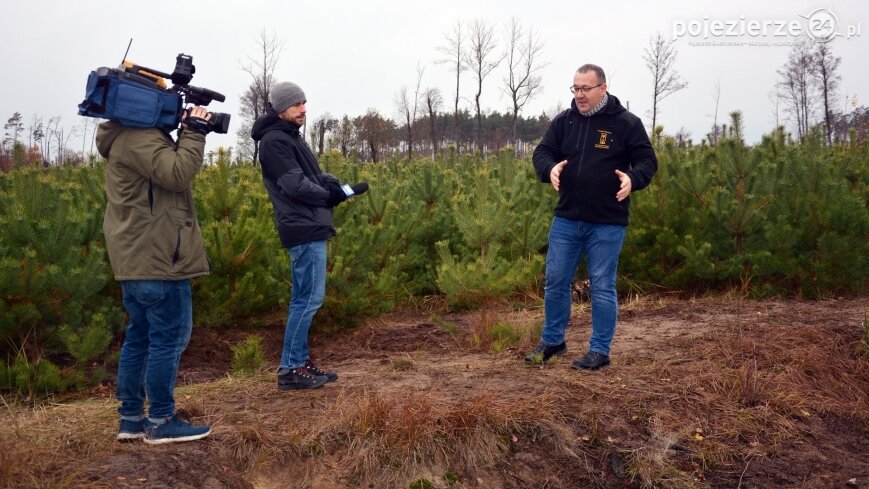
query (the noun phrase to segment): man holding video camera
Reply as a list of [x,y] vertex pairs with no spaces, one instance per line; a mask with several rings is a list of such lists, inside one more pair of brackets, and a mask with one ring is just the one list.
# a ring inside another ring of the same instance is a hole
[[[212,129],[210,112],[198,105],[183,114],[177,143],[164,130],[156,128],[131,128],[113,120],[100,124],[96,138],[99,153],[107,159],[105,171],[106,209],[103,226],[107,249],[114,275],[121,285],[124,306],[130,318],[118,365],[117,394],[121,419],[117,440],[143,439],[151,445],[202,439],[212,433],[209,426],[191,424],[175,416],[174,388],[181,355],[189,341],[192,329],[191,278],[211,273],[195,210],[190,184],[202,166],[206,134]],[[145,418],[144,403],[147,397],[150,412]]]
[[322,387],[325,383],[337,380],[337,374],[320,369],[309,357],[308,335],[313,318],[324,302],[327,265],[326,240],[336,235],[333,225],[332,208],[353,195],[364,193],[369,186],[364,182],[353,185],[342,185],[335,176],[322,172],[315,156],[299,131],[306,119],[306,96],[299,86],[290,82],[276,83],[270,90],[267,113],[255,121],[250,136],[260,144],[260,160],[264,183],[273,205],[276,224],[282,245],[288,250],[291,260],[292,293],[284,339],[284,345],[278,372],[278,389],[283,390],[308,389]]

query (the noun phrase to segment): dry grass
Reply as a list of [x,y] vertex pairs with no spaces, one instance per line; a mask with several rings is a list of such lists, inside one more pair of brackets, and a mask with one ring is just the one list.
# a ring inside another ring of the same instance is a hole
[[518,348],[532,348],[539,341],[542,325],[542,315],[531,313],[532,319],[528,319],[529,313],[525,311],[508,311],[488,305],[475,313],[468,329],[464,336],[466,344],[471,348],[486,350],[497,355],[507,350]]
[[329,409],[321,425],[312,427],[309,435],[322,444],[325,450],[338,455],[340,466],[351,468],[354,484],[390,487],[433,465],[448,467],[455,470],[467,470],[495,462],[509,446],[512,434],[534,430],[553,422],[552,396],[535,397],[516,405],[485,391],[462,400],[446,399],[434,392],[425,392],[409,395],[365,390],[357,393],[344,392]]
[[[247,467],[250,479],[257,479],[260,486],[269,487],[288,477],[287,467],[297,467],[292,476],[300,487],[315,487],[316,467],[336,467],[354,486],[393,487],[434,466],[448,467],[452,470],[464,471],[493,463],[503,455],[517,434],[546,431],[554,446],[566,446],[564,431],[552,428],[555,423],[554,397],[549,394],[512,402],[485,391],[464,399],[445,398],[434,392],[390,392],[367,389],[343,389],[333,398],[328,399],[325,406],[313,416],[291,410],[263,413],[248,411],[234,414],[245,422],[220,434],[221,444],[229,448],[238,462]],[[233,425],[232,419],[225,416],[220,425]],[[276,473],[277,480],[270,480],[261,474]],[[261,402],[266,402],[270,392],[263,389]],[[295,419],[287,425],[286,419]]]
[[[248,473],[251,479],[268,467],[280,467],[318,459],[351,468],[351,477],[360,484],[365,481],[379,487],[408,478],[433,462],[463,470],[491,463],[497,459],[511,442],[511,434],[541,430],[553,422],[552,396],[546,395],[516,403],[501,399],[490,393],[481,393],[463,400],[444,399],[433,392],[415,394],[341,390],[335,399],[322,399],[326,405],[322,412],[302,413],[295,407],[285,405],[266,411],[244,403],[231,412],[215,401],[221,398],[252,399],[258,407],[276,397],[270,374],[257,377],[230,377],[214,382],[179,388],[177,394],[184,414],[220,427],[213,436]],[[133,445],[114,443],[116,407],[114,399],[104,398],[65,405],[45,405],[35,409],[7,406],[0,424],[0,484],[4,487],[75,487],[81,484],[83,461],[101,459],[119,451],[134,450]],[[310,465],[299,481],[312,480],[315,467]]]
[[[208,448],[221,462],[243,472],[243,479],[264,487],[283,487],[289,479],[295,487],[405,487],[422,477],[440,480],[445,473],[469,475],[499,471],[509,484],[532,485],[534,475],[519,471],[523,465],[564,475],[554,487],[625,485],[676,488],[708,487],[707,475],[725,472],[734,474],[725,487],[746,471],[779,457],[801,440],[816,439],[829,416],[861,429],[869,428],[869,359],[857,353],[861,333],[835,322],[786,325],[743,313],[739,302],[723,308],[712,304],[726,327],[705,329],[659,339],[651,335],[641,349],[614,357],[615,369],[597,374],[578,374],[562,366],[532,369],[521,366],[521,358],[487,354],[470,343],[474,330],[483,336],[495,324],[535,325],[543,312],[493,308],[486,313],[469,314],[461,323],[459,350],[392,352],[354,367],[375,376],[293,396],[275,390],[273,374],[259,373],[244,378],[230,376],[213,382],[178,388],[179,406],[195,418],[217,427]],[[95,464],[113,455],[139,456],[138,448],[112,442],[116,427],[115,401],[107,395],[86,401],[37,407],[9,406],[0,409],[0,487],[67,487],[111,485],[111,481],[88,479]],[[680,318],[665,299],[633,300],[623,309],[641,318],[663,313]],[[495,376],[485,389],[465,390],[465,380]],[[531,454],[519,461],[513,456],[523,449]],[[522,347],[537,342],[528,336],[519,341]],[[701,300],[689,312],[702,311],[705,303]],[[613,478],[621,470],[624,481]],[[475,367],[464,370],[477,357]]]
[[5,403],[0,425],[0,487],[71,487],[77,475],[76,470],[82,467],[74,461],[86,460],[106,451],[105,440],[115,434],[107,426],[83,421],[95,419],[116,419],[113,404],[107,400],[58,405],[46,404],[32,408],[24,406],[13,407]]
[[417,363],[409,354],[405,353],[405,354],[399,357],[391,359],[389,363],[389,370],[396,373],[401,372],[411,371],[416,369]]
[[[678,339],[667,352],[630,360],[630,370],[608,378],[580,379],[573,385],[575,404],[596,396],[614,402],[610,415],[601,414],[612,433],[625,418],[631,419],[624,431],[640,429],[645,435],[641,442],[616,441],[611,448],[623,454],[629,476],[643,487],[703,487],[695,473],[723,467],[745,467],[747,462],[777,456],[784,445],[814,436],[815,425],[806,422],[817,416],[833,415],[856,421],[858,426],[869,427],[869,363],[857,353],[846,325],[831,324],[785,327],[746,316],[736,327]],[[634,302],[630,305],[632,309],[661,308],[667,304]],[[596,426],[588,427],[592,442],[602,439]],[[586,420],[594,418],[594,412],[580,409]],[[689,353],[691,361],[684,361],[678,351]]]

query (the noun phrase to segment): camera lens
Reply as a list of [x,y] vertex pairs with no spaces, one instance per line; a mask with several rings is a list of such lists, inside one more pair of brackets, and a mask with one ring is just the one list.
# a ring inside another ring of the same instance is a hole
[[211,116],[210,123],[212,127],[214,132],[222,134],[226,134],[228,132],[230,119],[230,114],[215,112],[211,112]]

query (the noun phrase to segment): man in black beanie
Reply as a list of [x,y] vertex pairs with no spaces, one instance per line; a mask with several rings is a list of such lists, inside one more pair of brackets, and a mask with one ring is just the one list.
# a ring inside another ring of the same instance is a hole
[[320,369],[310,358],[307,343],[309,330],[314,316],[323,303],[327,267],[326,240],[336,234],[333,224],[332,208],[351,196],[365,192],[368,187],[364,182],[353,185],[342,185],[335,176],[325,173],[320,169],[316,157],[300,134],[300,128],[306,121],[306,96],[296,83],[282,82],[271,87],[267,113],[255,121],[250,136],[259,143],[260,160],[264,183],[273,205],[276,225],[282,245],[288,250],[291,260],[292,290],[283,348],[278,374],[278,389],[283,390],[316,388],[337,379],[337,374]]

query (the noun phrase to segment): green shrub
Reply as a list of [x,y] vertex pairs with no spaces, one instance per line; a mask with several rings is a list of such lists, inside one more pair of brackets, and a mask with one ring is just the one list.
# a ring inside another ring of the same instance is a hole
[[500,353],[509,347],[515,347],[522,338],[523,333],[513,325],[498,322],[491,326],[488,332],[490,343],[490,350],[494,353]]
[[6,374],[7,388],[32,396],[48,394],[65,390],[69,384],[62,374],[60,369],[56,365],[44,358],[39,358],[32,362],[21,352],[7,368]]
[[429,320],[433,324],[439,329],[448,333],[455,338],[458,334],[458,326],[455,322],[446,321],[440,317],[436,315],[432,315]]
[[262,349],[262,338],[258,335],[250,335],[245,340],[231,348],[233,356],[231,364],[231,371],[238,374],[252,374],[262,369],[265,362],[265,356]]

